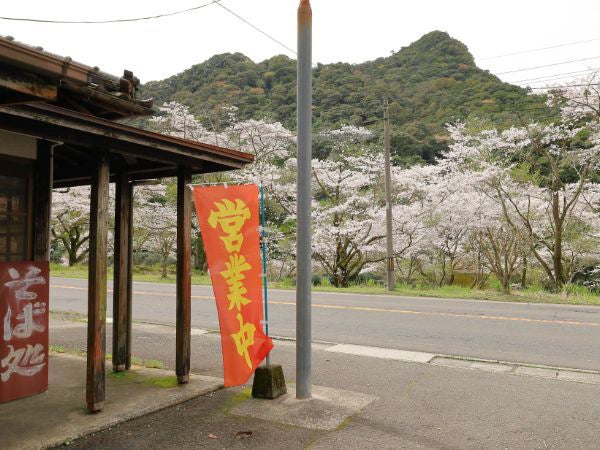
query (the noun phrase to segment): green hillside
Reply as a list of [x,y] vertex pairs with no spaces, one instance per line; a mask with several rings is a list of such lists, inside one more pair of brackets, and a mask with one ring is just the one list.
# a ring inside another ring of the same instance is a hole
[[[314,123],[316,130],[346,124],[367,126],[375,131],[380,130],[382,113],[381,99],[384,94],[390,96],[390,114],[392,126],[392,148],[397,161],[432,160],[446,145],[445,123],[461,119],[478,118],[500,127],[515,124],[532,119],[544,121],[556,114],[545,107],[543,96],[529,95],[527,90],[503,82],[489,72],[479,69],[465,45],[444,32],[434,31],[389,56],[360,64],[319,64],[314,69]],[[214,126],[225,120],[222,105],[236,105],[239,118],[267,118],[280,121],[293,130],[295,123],[295,91],[296,61],[280,54],[257,64],[242,53],[217,55],[179,74],[161,81],[149,82],[143,86],[141,95],[155,97],[155,105],[174,100],[189,105],[193,112]]]

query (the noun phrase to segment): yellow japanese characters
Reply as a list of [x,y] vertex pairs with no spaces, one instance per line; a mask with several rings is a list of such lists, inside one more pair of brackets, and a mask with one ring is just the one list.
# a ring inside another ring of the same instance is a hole
[[254,343],[254,334],[257,326],[249,322],[245,324],[242,312],[243,306],[248,305],[252,301],[245,297],[247,290],[243,282],[246,277],[243,272],[251,270],[252,266],[248,263],[244,255],[240,254],[243,242],[242,229],[245,223],[251,216],[250,208],[240,199],[231,200],[223,199],[222,201],[213,203],[217,210],[211,210],[208,220],[209,225],[215,230],[218,226],[225,234],[220,237],[229,256],[229,261],[225,263],[226,270],[220,272],[228,287],[229,310],[237,309],[236,317],[239,324],[239,331],[231,335],[236,347],[237,353],[244,358],[248,367],[252,370],[252,364],[248,350]]
[[218,224],[226,234],[226,236],[221,237],[228,253],[240,252],[243,241],[243,236],[240,232],[246,220],[250,218],[251,214],[249,209],[241,199],[236,199],[235,203],[227,199],[223,199],[222,203],[220,202],[215,202],[218,211],[211,211],[208,218],[208,222],[212,228],[216,228]]

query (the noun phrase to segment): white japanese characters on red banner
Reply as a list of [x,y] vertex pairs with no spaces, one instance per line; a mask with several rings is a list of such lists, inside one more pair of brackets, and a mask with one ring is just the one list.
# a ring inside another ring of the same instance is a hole
[[13,262],[9,263],[0,263],[0,383],[0,403],[9,401],[46,391],[48,384],[48,300],[49,296],[48,279],[49,268],[47,262]]

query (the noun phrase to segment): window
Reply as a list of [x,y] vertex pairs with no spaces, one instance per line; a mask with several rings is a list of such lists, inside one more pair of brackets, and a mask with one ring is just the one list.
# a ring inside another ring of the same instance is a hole
[[13,158],[7,161],[0,155],[0,262],[15,261],[21,261],[30,259],[31,235],[30,207],[31,185],[31,165],[27,163],[15,163]]

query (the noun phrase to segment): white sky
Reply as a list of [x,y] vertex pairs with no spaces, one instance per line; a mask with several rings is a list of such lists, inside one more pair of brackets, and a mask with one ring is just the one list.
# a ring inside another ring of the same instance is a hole
[[[388,55],[433,30],[442,30],[466,44],[474,55],[479,66],[495,73],[584,58],[597,58],[582,62],[500,75],[506,81],[515,81],[600,67],[600,28],[594,25],[600,17],[600,0],[506,0],[502,1],[470,0],[367,0],[312,0],[313,16],[313,59],[315,63],[346,62],[356,63]],[[28,44],[41,46],[45,49],[118,75],[126,68],[132,70],[143,82],[173,75],[218,53],[241,52],[258,62],[279,53],[294,56],[218,6],[211,5],[203,9],[172,17],[133,23],[100,25],[54,25],[0,20],[0,35],[10,35]],[[104,0],[100,2],[57,0],[21,0],[2,3],[1,16],[72,20],[99,20],[134,17],[170,12],[203,4],[210,0],[130,1]],[[299,0],[223,0],[223,4],[290,47],[296,47],[296,11]],[[590,43],[495,59],[483,59],[491,56],[597,38]]]

